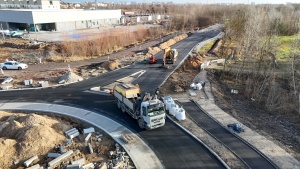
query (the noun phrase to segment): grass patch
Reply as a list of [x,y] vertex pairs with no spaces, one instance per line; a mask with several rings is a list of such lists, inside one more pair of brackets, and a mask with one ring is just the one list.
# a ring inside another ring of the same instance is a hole
[[[299,35],[297,36],[280,36],[278,37],[279,43],[279,45],[276,52],[276,58],[278,61],[285,62],[290,60],[292,56],[293,53],[297,54],[295,55],[300,55],[300,46],[299,39],[300,41],[300,37]],[[297,47],[296,45],[295,47],[294,43],[298,43]],[[299,42],[296,42],[297,41]]]
[[213,45],[215,42],[216,41],[212,41],[208,43],[203,46],[198,52],[200,55],[203,54],[207,53],[208,51],[209,50],[210,50]]

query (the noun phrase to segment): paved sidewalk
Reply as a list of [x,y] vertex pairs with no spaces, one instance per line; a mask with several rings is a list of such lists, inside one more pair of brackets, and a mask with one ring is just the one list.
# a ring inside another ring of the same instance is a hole
[[164,168],[161,163],[157,157],[147,144],[140,138],[135,134],[125,127],[118,123],[106,117],[87,110],[72,107],[68,106],[54,104],[34,103],[18,102],[20,103],[0,103],[0,110],[25,110],[36,111],[46,113],[52,113],[72,117],[86,122],[97,127],[105,132],[111,136],[116,142],[122,146],[131,158],[136,168],[149,169],[159,169]]
[[[246,132],[235,134],[237,135],[246,141],[251,145],[257,149],[271,160],[278,166],[283,169],[300,169],[300,162],[287,152],[283,149],[274,143],[258,133],[244,125]],[[206,99],[202,90],[200,91],[193,91],[198,95],[194,96],[191,96],[187,93],[183,95],[178,95],[178,97],[172,97],[175,99],[186,101],[189,99],[192,99],[198,103],[205,112],[226,128],[227,124],[234,123],[242,123],[230,115],[225,112],[216,105],[212,93],[211,89],[211,85],[207,78],[206,70],[201,70],[201,72],[194,78],[194,82],[198,82],[202,81],[206,82],[205,87],[205,91],[209,99]]]

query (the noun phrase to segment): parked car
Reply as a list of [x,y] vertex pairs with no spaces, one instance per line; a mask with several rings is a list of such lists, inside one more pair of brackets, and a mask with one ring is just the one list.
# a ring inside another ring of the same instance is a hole
[[28,65],[27,64],[14,61],[8,61],[0,64],[1,69],[5,70],[8,69],[14,69],[19,70],[28,68]]
[[17,31],[13,33],[12,32],[11,37],[21,37],[25,34],[24,33],[23,31]]
[[8,33],[6,33],[6,36],[17,37],[22,37],[24,35],[24,31],[17,30],[15,31],[11,31]]

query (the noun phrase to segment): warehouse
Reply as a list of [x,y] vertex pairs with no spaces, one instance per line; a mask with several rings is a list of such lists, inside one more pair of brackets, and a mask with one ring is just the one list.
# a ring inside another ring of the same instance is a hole
[[121,9],[105,10],[93,10],[71,9],[0,9],[0,30],[13,29],[32,31],[67,31],[79,29],[93,28],[97,28],[101,26],[112,25],[120,24],[121,14]]

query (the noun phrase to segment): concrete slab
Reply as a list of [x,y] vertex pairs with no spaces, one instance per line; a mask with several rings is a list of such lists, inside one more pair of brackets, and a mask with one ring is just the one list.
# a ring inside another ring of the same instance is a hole
[[71,162],[72,165],[79,164],[77,165],[81,166],[85,164],[85,162],[84,158],[81,158],[77,160]]
[[85,138],[85,142],[87,142],[90,138],[92,134],[90,132]]
[[38,159],[38,158],[37,154],[36,156],[34,156],[25,161],[24,164],[26,167],[30,167],[29,166],[34,160]]
[[70,165],[67,165],[66,169],[80,169],[80,168],[79,164],[74,164]]
[[41,166],[39,164],[35,164],[37,165],[34,165],[30,167],[26,168],[27,169],[39,169]]
[[94,127],[90,127],[90,128],[83,129],[83,133],[86,134],[95,132],[95,131]]
[[69,151],[56,158],[48,163],[49,168],[50,167],[54,167],[60,163],[62,161],[72,155],[73,151],[71,150],[69,150]]
[[49,153],[48,152],[47,157],[52,158],[56,158],[62,154],[56,153]]

